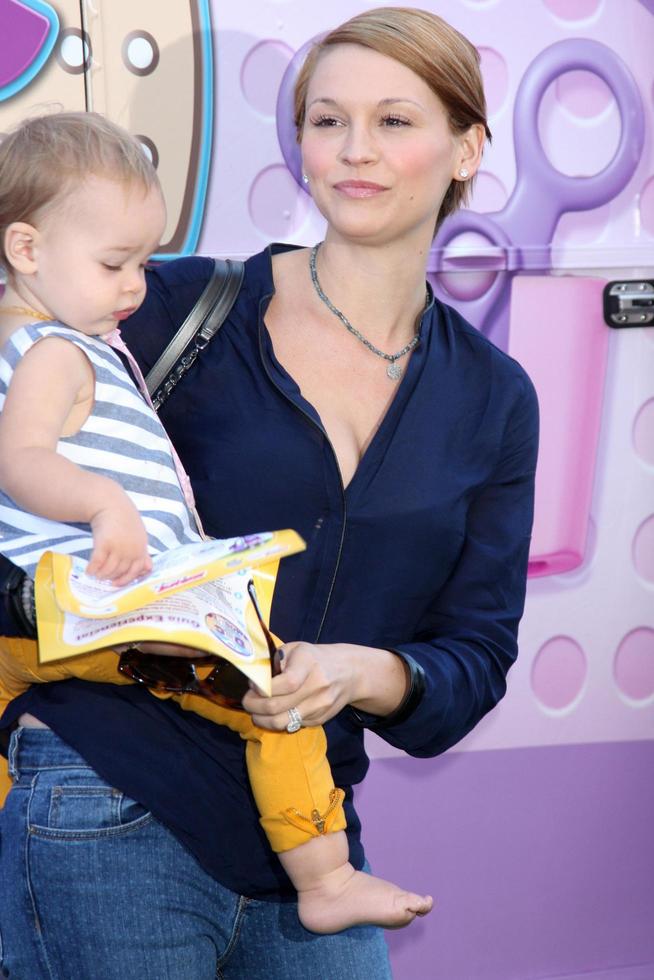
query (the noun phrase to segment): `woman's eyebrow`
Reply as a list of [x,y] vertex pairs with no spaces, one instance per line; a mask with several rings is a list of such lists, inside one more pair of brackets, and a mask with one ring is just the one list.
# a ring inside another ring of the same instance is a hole
[[[388,97],[379,101],[377,105],[381,107],[399,103],[406,103],[414,105],[419,108],[424,110],[425,107],[420,103],[413,99],[405,97]],[[309,102],[306,108],[309,108],[315,104],[320,103],[333,106],[339,105],[339,103],[334,99],[330,97],[318,97]]]
[[309,108],[313,105],[317,103],[322,103],[330,105],[335,105],[339,104],[334,99],[327,97],[319,97],[314,99],[309,103],[308,102],[307,108]]
[[391,97],[380,100],[378,104],[379,106],[392,105],[390,104],[403,103],[411,104],[421,109],[425,108],[423,105],[414,99],[406,97]]

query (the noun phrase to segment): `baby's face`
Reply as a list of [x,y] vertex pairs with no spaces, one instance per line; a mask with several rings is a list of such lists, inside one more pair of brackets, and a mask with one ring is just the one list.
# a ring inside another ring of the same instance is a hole
[[66,198],[55,212],[38,224],[39,235],[36,250],[37,270],[30,285],[34,293],[51,314],[65,324],[88,335],[105,335],[139,307],[145,296],[144,268],[151,254],[157,249],[166,221],[165,207],[160,190],[154,187],[147,191],[137,183],[127,184],[99,176],[90,176]]

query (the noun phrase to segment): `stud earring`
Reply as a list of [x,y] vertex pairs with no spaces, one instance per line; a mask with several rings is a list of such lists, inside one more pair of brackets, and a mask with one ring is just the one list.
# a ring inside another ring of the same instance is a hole
[[465,179],[469,176],[469,170],[463,167],[459,169],[459,174],[460,178]]
[[309,182],[309,178],[307,174],[303,172],[302,177],[302,181],[306,186]]

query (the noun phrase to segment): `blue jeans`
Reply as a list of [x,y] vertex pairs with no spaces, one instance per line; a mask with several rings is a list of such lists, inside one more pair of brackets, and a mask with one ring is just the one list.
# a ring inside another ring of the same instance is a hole
[[329,936],[319,936],[302,929],[295,904],[255,901],[227,890],[201,869],[194,857],[144,807],[104,782],[79,755],[48,729],[17,729],[11,736],[9,759],[14,785],[0,814],[0,957],[3,975],[15,980],[206,980],[372,980],[386,980],[392,976],[382,931],[364,926]]

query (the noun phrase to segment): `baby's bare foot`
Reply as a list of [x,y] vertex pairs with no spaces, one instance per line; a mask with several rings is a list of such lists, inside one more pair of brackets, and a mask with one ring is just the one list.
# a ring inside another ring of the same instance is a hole
[[356,871],[347,863],[324,877],[316,887],[298,893],[298,912],[300,920],[307,929],[319,933],[333,933],[356,925],[369,924],[388,929],[405,927],[417,916],[424,916],[432,910],[433,898],[408,892],[391,883],[363,872]]

